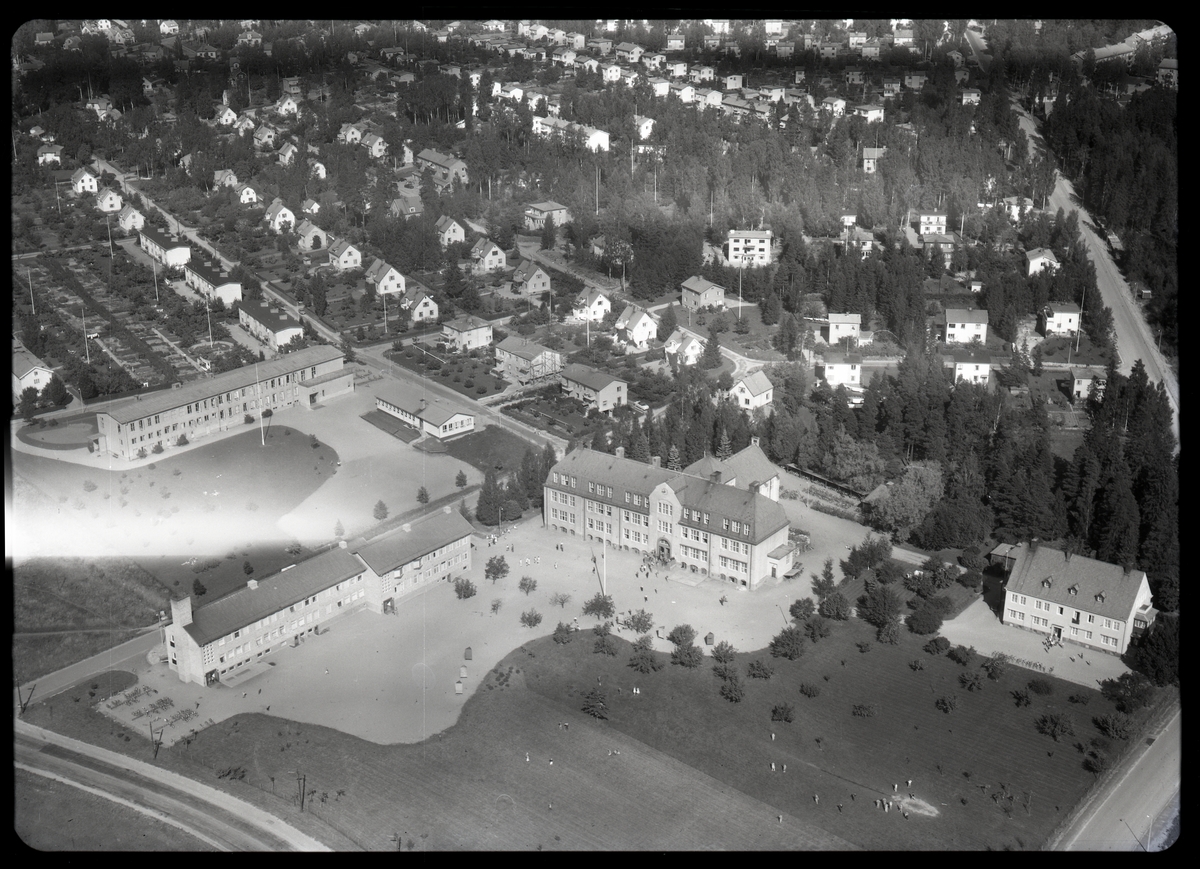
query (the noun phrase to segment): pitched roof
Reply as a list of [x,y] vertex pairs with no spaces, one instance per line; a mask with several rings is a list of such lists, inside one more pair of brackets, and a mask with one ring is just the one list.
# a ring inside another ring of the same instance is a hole
[[685,290],[689,290],[698,293],[703,293],[708,290],[713,288],[718,289],[724,292],[724,288],[700,276],[692,276],[683,282],[682,286]]
[[470,315],[465,315],[446,322],[442,326],[457,332],[465,332],[483,328],[490,327],[490,323],[477,317]]
[[752,395],[756,396],[764,394],[769,390],[773,389],[773,385],[762,370],[759,369],[742,378],[739,382],[744,383]]
[[[739,487],[714,482],[709,478],[680,474],[668,483],[683,506],[714,514],[719,517],[750,524],[752,533],[745,539],[754,544],[760,543],[780,529],[788,526],[788,520],[781,506],[765,496]],[[715,521],[708,526],[696,525],[711,529],[715,526]]]
[[203,646],[363,572],[365,567],[349,551],[338,548],[298,563],[289,569],[258,581],[257,589],[246,586],[194,609],[191,623],[183,628],[199,645]]
[[436,228],[439,232],[444,232],[453,226],[461,226],[456,220],[446,215],[442,215],[435,224]]
[[947,308],[944,313],[947,322],[955,322],[988,324],[988,311],[985,309],[975,309]]
[[42,360],[23,346],[19,344],[13,347],[12,358],[12,368],[13,374],[20,378],[36,368],[50,369]]
[[576,363],[572,363],[563,368],[561,373],[564,379],[579,383],[591,389],[599,391],[604,389],[614,383],[626,383],[621,379],[587,366]]
[[389,403],[434,426],[439,426],[459,414],[471,415],[469,411],[457,405],[436,397],[430,399],[423,387],[414,382],[406,381],[392,381],[376,389],[376,397]]
[[516,335],[512,335],[495,345],[495,349],[504,351],[523,359],[531,361],[545,353],[554,352],[549,349],[537,343]]
[[473,528],[456,509],[448,512],[439,511],[428,515],[410,524],[410,530],[398,529],[356,550],[359,557],[378,574],[383,574],[409,563],[453,542],[473,534]]
[[764,451],[757,445],[752,443],[729,458],[724,462],[735,474],[738,481],[743,488],[748,488],[752,482],[764,483],[780,475],[779,468],[769,460]]
[[348,249],[359,250],[346,239],[343,238],[336,241],[330,246],[329,251],[333,258],[340,258]]
[[514,283],[518,283],[532,279],[537,272],[542,271],[545,273],[537,263],[531,260],[523,260],[514,272],[513,279]]
[[[1121,566],[1106,563],[1079,555],[1067,556],[1064,552],[1043,545],[1033,549],[1025,545],[1013,551],[1015,559],[1006,587],[1007,591],[1023,594],[1106,617],[1128,620],[1131,616],[1136,598],[1146,574],[1137,569],[1127,575]],[[1077,589],[1075,595],[1070,592],[1071,588]]]
[[1030,262],[1039,257],[1044,257],[1052,261],[1057,262],[1057,258],[1052,250],[1040,247],[1026,252],[1026,257]]
[[381,259],[375,258],[365,271],[364,276],[366,280],[373,282],[379,282],[394,268]]

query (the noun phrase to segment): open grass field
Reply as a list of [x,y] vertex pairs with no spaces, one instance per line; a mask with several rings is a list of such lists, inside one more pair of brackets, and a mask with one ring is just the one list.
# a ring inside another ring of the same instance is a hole
[[14,634],[12,645],[12,661],[13,677],[22,683],[32,680],[88,658],[136,637],[140,632],[132,630],[107,630],[100,629],[65,632]]
[[446,442],[447,452],[455,458],[472,465],[483,472],[494,469],[502,475],[519,469],[526,450],[539,448],[507,430],[489,424],[484,429],[475,431],[463,437]]
[[208,844],[172,826],[135,810],[62,782],[21,769],[14,769],[14,830],[24,844],[38,851],[214,851]]

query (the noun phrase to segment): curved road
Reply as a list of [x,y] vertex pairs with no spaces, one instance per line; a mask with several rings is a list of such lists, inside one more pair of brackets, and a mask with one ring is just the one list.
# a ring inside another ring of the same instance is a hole
[[71,784],[135,809],[180,828],[222,851],[330,851],[326,846],[274,816],[238,798],[195,781],[140,761],[16,720],[14,724],[14,762],[18,767]]
[[1052,844],[1053,850],[1114,850],[1123,851],[1152,850],[1152,842],[1166,833],[1170,818],[1166,809],[1178,801],[1181,773],[1181,709],[1176,705],[1169,720],[1154,734],[1153,744],[1142,749],[1117,772],[1113,782],[1093,797],[1092,804],[1085,806],[1079,817]]

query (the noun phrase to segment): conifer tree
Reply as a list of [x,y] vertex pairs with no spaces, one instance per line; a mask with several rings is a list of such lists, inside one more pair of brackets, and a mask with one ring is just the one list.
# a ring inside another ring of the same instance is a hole
[[680,463],[680,453],[678,447],[673,444],[670,447],[668,454],[667,469],[678,472],[682,470]]
[[716,458],[723,461],[729,459],[733,453],[732,447],[728,432],[725,428],[722,428],[718,447],[716,451]]
[[714,326],[709,326],[709,338],[705,343],[703,353],[700,360],[700,365],[703,370],[710,370],[720,367],[722,360],[720,349],[719,337]]
[[665,341],[675,330],[678,326],[678,322],[674,304],[672,302],[663,313],[659,321],[657,332],[657,337],[659,341]]
[[476,519],[484,525],[496,525],[499,521],[499,511],[505,499],[503,491],[498,481],[497,472],[493,469],[489,469],[486,473],[476,506]]

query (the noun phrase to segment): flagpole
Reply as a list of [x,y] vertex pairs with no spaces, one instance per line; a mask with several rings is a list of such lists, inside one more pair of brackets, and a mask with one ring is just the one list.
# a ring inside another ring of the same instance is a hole
[[265,447],[265,432],[263,428],[263,423],[262,419],[263,413],[263,403],[261,397],[261,382],[258,373],[258,361],[255,362],[256,378],[256,397],[258,397],[260,430],[261,445]]

